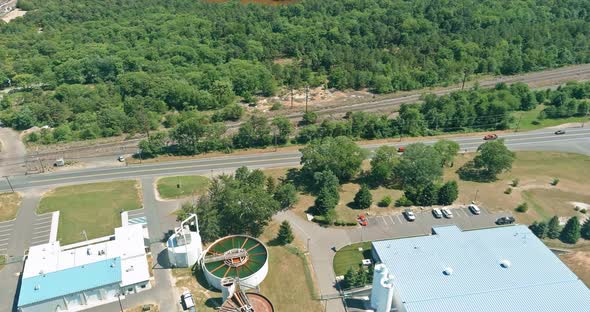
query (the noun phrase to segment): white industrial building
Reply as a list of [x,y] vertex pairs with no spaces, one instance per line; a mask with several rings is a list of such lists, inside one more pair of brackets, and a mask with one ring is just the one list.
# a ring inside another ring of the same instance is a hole
[[150,277],[145,244],[146,232],[142,224],[134,224],[116,228],[114,235],[66,246],[60,246],[59,241],[31,247],[26,259],[18,301],[18,309],[22,312],[78,311],[124,298],[124,296],[150,288]]
[[375,266],[370,304],[376,312],[437,312],[442,311],[465,312],[496,312],[500,311],[537,312],[590,312],[590,289],[550,250],[526,226],[519,225],[468,231],[462,231],[456,226],[434,227],[432,235],[372,242],[373,258],[379,263]]

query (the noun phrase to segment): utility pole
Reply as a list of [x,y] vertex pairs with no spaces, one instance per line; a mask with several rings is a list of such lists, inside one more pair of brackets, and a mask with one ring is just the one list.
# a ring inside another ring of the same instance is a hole
[[305,113],[309,112],[308,111],[308,99],[309,87],[306,83],[305,90]]
[[519,130],[520,123],[522,119],[522,114],[521,112],[517,123],[515,132],[518,132]]
[[466,79],[467,74],[467,70],[464,70],[464,75],[463,77],[461,90],[464,90]]
[[475,195],[473,203],[475,204],[477,202],[477,198],[479,190],[477,188]]
[[117,292],[117,296],[120,307],[120,311],[122,312],[124,311],[122,305],[121,298],[120,300],[121,293],[119,292],[121,291]]
[[38,160],[42,170],[42,172],[45,172],[45,170],[42,160],[39,158],[36,159]]
[[6,180],[13,194],[15,192],[13,188],[12,184],[11,184],[8,176],[3,176]]

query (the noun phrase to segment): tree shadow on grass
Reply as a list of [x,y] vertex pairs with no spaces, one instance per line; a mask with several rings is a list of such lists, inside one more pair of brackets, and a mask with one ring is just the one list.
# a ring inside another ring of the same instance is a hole
[[497,180],[495,176],[491,174],[486,170],[481,168],[476,168],[473,161],[469,161],[456,171],[460,178],[460,179],[465,181],[480,182],[486,183],[493,182]]

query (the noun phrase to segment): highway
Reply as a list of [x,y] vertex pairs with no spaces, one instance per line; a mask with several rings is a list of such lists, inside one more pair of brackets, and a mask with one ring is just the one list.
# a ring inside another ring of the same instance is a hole
[[[511,76],[504,76],[486,77],[468,82],[466,88],[470,87],[477,82],[481,88],[492,88],[498,83],[503,82],[507,84],[522,82],[527,84],[534,89],[553,87],[561,85],[568,81],[585,81],[590,80],[590,64],[576,65]],[[403,104],[418,103],[423,94],[431,93],[440,96],[449,94],[455,91],[461,90],[461,86],[450,86],[444,88],[415,90],[391,97],[380,97],[376,99],[355,101],[344,103],[340,101],[331,105],[316,107],[312,107],[312,110],[321,116],[329,116],[342,114],[349,112],[363,111],[367,112],[376,111],[391,111]],[[35,153],[29,157],[33,160],[40,158],[53,160],[60,157],[68,159],[77,159],[76,153],[80,153],[90,156],[113,156],[138,152],[137,145],[142,138],[137,138],[119,142],[95,144],[89,146],[69,147],[65,150],[56,149]],[[299,121],[304,113],[300,111],[287,110],[281,112],[281,114],[293,121]],[[226,122],[228,129],[236,129],[244,122]],[[23,161],[20,158],[12,161]]]
[[[282,151],[274,152],[270,152],[242,155],[232,155],[200,159],[136,165],[125,167],[83,169],[31,175],[13,176],[9,178],[13,188],[18,190],[67,184],[72,184],[158,176],[167,176],[183,174],[207,174],[215,172],[230,172],[241,166],[247,166],[251,168],[271,168],[293,166],[299,164],[301,154],[297,151]],[[506,145],[512,150],[540,150],[570,152],[590,155],[590,127],[584,128],[569,128],[565,135],[555,135],[553,130],[542,130],[527,132],[501,134],[499,137],[505,139]],[[480,144],[484,143],[481,134],[451,138],[460,144],[462,151],[475,151]],[[409,144],[417,140],[404,139],[403,142],[388,143],[387,145],[400,146]],[[10,187],[5,179],[0,182],[0,191],[10,191]],[[362,146],[371,152],[382,144],[368,144]],[[420,141],[431,145],[437,140],[433,138]]]

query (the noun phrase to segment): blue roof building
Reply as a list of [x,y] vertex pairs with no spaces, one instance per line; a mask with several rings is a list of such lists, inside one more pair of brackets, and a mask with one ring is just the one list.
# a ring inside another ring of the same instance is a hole
[[518,225],[469,231],[461,231],[457,226],[433,227],[433,235],[373,242],[373,255],[378,264],[375,268],[371,303],[377,312],[436,312],[440,311],[467,312],[543,312],[548,311],[590,312],[590,289],[525,226]]
[[122,281],[121,266],[121,258],[115,258],[87,264],[45,274],[24,278],[23,277],[20,295],[18,301],[18,306],[24,306],[61,297],[82,291],[94,289],[110,285],[118,285]]
[[58,241],[30,247],[23,271],[17,306],[19,312],[42,312],[67,311],[76,312],[122,299],[126,296],[150,288],[150,276],[144,241],[144,230],[142,224],[132,224],[115,229],[115,235],[103,237],[62,247]]

